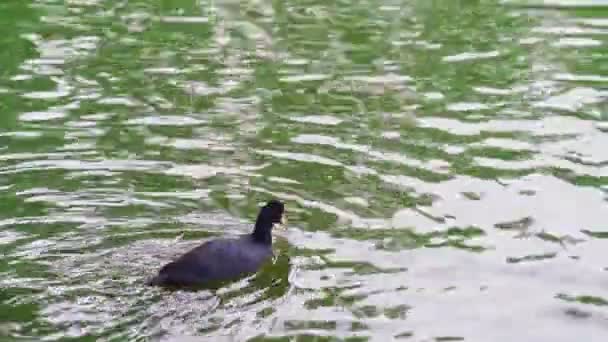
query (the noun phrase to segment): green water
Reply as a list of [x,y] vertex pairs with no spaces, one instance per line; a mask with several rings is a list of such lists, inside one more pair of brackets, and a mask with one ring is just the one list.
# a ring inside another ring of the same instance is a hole
[[[367,1],[79,0],[3,0],[0,5],[0,341],[388,341],[606,341],[608,337],[608,264],[606,260],[608,167],[608,1],[391,0],[380,3]],[[274,260],[258,273],[213,292],[168,292],[142,285],[164,263],[209,237],[248,233],[260,204],[274,196],[287,203],[289,230],[276,233]]]

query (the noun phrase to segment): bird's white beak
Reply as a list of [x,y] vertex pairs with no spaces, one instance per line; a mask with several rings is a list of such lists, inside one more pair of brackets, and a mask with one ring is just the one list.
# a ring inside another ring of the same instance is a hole
[[284,213],[281,218],[280,224],[277,225],[277,229],[278,228],[282,230],[286,230],[287,229],[286,224],[287,226],[287,217]]

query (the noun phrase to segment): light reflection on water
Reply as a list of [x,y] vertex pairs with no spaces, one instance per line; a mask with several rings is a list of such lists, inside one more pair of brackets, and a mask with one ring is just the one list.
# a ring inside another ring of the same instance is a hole
[[[608,19],[605,1],[568,2],[424,1],[369,3],[180,1],[158,4],[152,1],[49,1],[0,4],[0,15],[7,24],[0,39],[8,52],[0,52],[4,73],[0,82],[3,116],[0,135],[0,190],[3,196],[0,223],[0,335],[11,340],[178,340],[269,340],[292,337],[302,341],[327,338],[379,341],[398,339],[421,341],[605,341],[608,298],[604,257],[607,175],[605,35]],[[273,195],[287,202],[290,228],[277,234],[274,260],[259,273],[214,291],[171,292],[145,287],[142,283],[164,263],[209,237],[247,232],[260,204]]]

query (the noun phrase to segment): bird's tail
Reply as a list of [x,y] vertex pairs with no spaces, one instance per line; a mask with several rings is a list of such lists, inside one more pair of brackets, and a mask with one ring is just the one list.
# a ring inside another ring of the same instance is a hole
[[150,279],[146,282],[146,285],[151,286],[157,286],[162,285],[166,282],[167,276],[163,274],[159,274]]

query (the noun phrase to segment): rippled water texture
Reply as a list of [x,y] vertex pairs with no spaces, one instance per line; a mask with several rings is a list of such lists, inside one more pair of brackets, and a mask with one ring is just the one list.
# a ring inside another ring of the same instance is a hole
[[[608,1],[389,0],[379,3],[366,1],[82,0],[5,0],[0,2],[0,192],[0,340],[5,341],[199,341],[286,341],[365,340],[535,342],[608,341],[608,209],[606,201],[608,186]],[[164,291],[142,285],[160,265],[207,238],[248,232],[260,204],[274,196],[286,201],[290,226],[275,237],[275,258],[261,272],[215,291]]]

